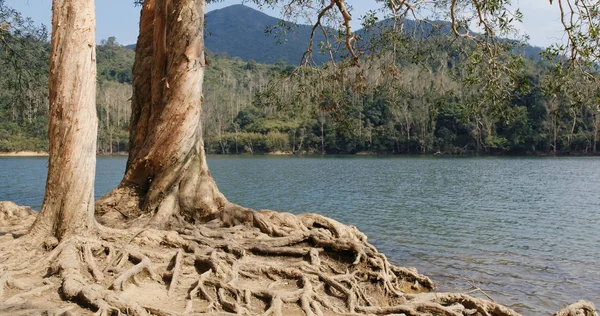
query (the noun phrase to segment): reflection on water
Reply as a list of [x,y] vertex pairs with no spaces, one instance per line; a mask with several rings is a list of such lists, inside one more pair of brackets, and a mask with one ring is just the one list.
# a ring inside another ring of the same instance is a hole
[[[209,165],[219,187],[231,201],[253,208],[265,208],[296,213],[316,212],[356,226],[368,235],[371,241],[396,264],[416,267],[437,282],[441,291],[469,290],[474,283],[497,301],[528,315],[549,314],[578,299],[586,299],[600,303],[600,218],[600,158],[408,158],[386,157],[209,157]],[[46,169],[46,158],[0,158],[0,200],[12,200],[39,208],[42,200]],[[122,176],[126,159],[99,157],[95,195],[104,194],[117,184]]]

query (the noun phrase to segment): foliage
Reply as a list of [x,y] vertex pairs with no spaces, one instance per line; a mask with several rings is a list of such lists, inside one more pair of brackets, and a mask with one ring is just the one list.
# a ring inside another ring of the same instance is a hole
[[31,19],[25,18],[18,12],[4,5],[4,2],[0,0],[0,140],[0,151],[47,150],[47,142],[46,138],[48,107],[47,86],[49,49],[47,43],[47,32],[45,26],[36,26]]
[[[514,59],[516,71],[503,84],[509,94],[483,95],[489,93],[478,78],[473,78],[472,61],[461,50],[468,49],[468,44],[440,37],[413,43],[430,50],[425,62],[411,63],[399,57],[380,55],[363,62],[361,69],[344,68],[298,69],[290,76],[274,72],[269,82],[229,120],[220,127],[222,131],[206,130],[208,151],[219,153],[241,153],[245,150],[233,136],[245,133],[259,133],[266,136],[274,132],[287,134],[289,143],[289,151],[299,153],[347,153],[368,152],[393,154],[437,153],[454,154],[537,154],[554,153],[593,153],[598,143],[598,115],[593,110],[597,103],[591,95],[593,88],[589,82],[580,82],[584,77],[575,75],[558,84],[564,90],[557,92],[561,102],[556,102],[543,91],[551,86],[546,82],[554,69],[550,63],[538,60],[526,60],[518,56]],[[569,104],[588,100],[586,109],[574,110]],[[270,150],[253,146],[252,153]],[[205,118],[209,126],[212,119],[210,115]],[[557,142],[554,146],[555,130]]]
[[118,44],[115,37],[110,37],[107,39],[101,41],[101,45],[97,45],[97,73],[99,82],[108,81],[117,81],[120,83],[132,83],[132,76],[131,71],[135,55],[134,51],[126,48]]
[[[408,22],[408,30],[420,30],[421,36],[391,37],[383,31],[393,20],[379,21],[375,19],[364,29],[379,29],[370,37],[361,33],[362,45],[372,53],[362,60],[360,68],[326,64],[319,68],[293,66],[280,60],[271,48],[278,44],[267,44],[262,20],[258,18],[260,32],[252,33],[249,28],[243,35],[261,43],[260,50],[278,58],[276,64],[263,64],[258,52],[248,51],[248,56],[228,58],[224,53],[209,53],[204,90],[203,130],[208,151],[212,153],[262,153],[278,151],[293,153],[350,153],[365,152],[395,154],[543,154],[596,153],[599,142],[600,114],[600,91],[592,69],[569,71],[554,59],[525,58],[517,53],[529,47],[500,46],[495,52],[500,60],[499,69],[491,69],[477,43],[465,38],[457,39],[450,35],[452,25],[440,22],[429,24],[429,28]],[[44,30],[29,23],[15,25],[10,38],[14,52],[3,46],[1,63],[14,62],[0,69],[0,151],[43,150],[47,147],[47,68],[48,48]],[[99,121],[98,153],[112,153],[127,151],[131,87],[131,69],[135,52],[120,46],[112,36],[98,45],[98,90],[97,105]],[[208,13],[210,23],[219,23],[218,14],[248,13],[251,9],[240,5]],[[297,63],[306,44],[287,42],[296,53],[293,62]],[[224,33],[230,43],[241,34]],[[5,57],[17,51],[20,58]],[[235,56],[235,49],[227,54]],[[506,75],[496,76],[500,70]],[[387,36],[386,41],[377,36]]]

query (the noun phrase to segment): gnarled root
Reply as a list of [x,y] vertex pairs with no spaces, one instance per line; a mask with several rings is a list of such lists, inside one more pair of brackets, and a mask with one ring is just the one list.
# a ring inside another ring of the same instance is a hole
[[134,302],[129,302],[118,297],[115,292],[104,289],[104,287],[98,284],[92,284],[88,280],[81,272],[81,267],[80,254],[86,252],[85,247],[79,246],[76,240],[71,241],[66,241],[67,245],[63,247],[57,257],[55,271],[62,278],[61,291],[66,298],[86,306],[91,306],[97,309],[97,315],[109,315],[113,312],[118,312],[129,313],[133,315],[148,315],[147,311]]
[[514,316],[518,313],[495,303],[460,294],[444,293],[422,293],[434,289],[431,280],[414,269],[397,267],[390,264],[385,256],[379,253],[356,228],[343,225],[333,220],[314,214],[296,215],[263,211],[246,214],[238,208],[231,216],[220,214],[218,220],[229,220],[221,228],[213,222],[193,229],[185,229],[180,242],[195,253],[195,266],[201,275],[188,294],[187,312],[194,312],[193,301],[198,298],[208,301],[208,306],[195,311],[207,312],[222,311],[245,314],[282,315],[297,306],[307,315],[321,315],[327,312],[342,314],[380,314],[403,313],[407,315],[485,315]]
[[96,219],[102,224],[109,222],[114,228],[125,228],[131,226],[131,222],[141,214],[140,203],[142,193],[138,188],[120,185],[112,191],[95,202],[95,209]]
[[[212,315],[301,315],[316,316],[333,314],[366,315],[402,314],[407,315],[446,315],[517,316],[516,312],[493,302],[458,293],[434,293],[432,281],[414,269],[394,266],[367,241],[367,237],[355,228],[315,214],[294,215],[269,211],[255,211],[239,208],[228,208],[207,223],[185,223],[178,217],[170,225],[179,227],[178,232],[151,229],[111,230],[101,226],[93,237],[76,237],[58,242],[50,239],[32,252],[28,252],[27,258],[36,262],[29,270],[15,258],[10,259],[0,277],[0,313],[5,310],[18,314],[14,304],[37,298],[39,294],[50,295],[58,290],[62,296],[55,295],[54,305],[46,307],[46,312],[73,309],[89,309],[100,315],[179,315],[205,313]],[[560,316],[580,315],[597,316],[592,304],[579,302],[556,314]],[[36,282],[21,282],[20,277],[33,276]],[[6,247],[0,247],[0,258],[6,257]],[[50,266],[49,272],[43,277],[41,272]],[[65,307],[62,298],[70,302]]]
[[553,315],[557,316],[598,316],[594,304],[586,301],[579,301],[570,305],[558,312]]
[[18,280],[16,280],[9,274],[4,274],[0,279],[0,299],[4,298],[4,293],[6,288],[11,288],[21,290],[27,290],[28,286],[22,282]]
[[124,291],[126,283],[130,280],[133,280],[137,284],[141,284],[137,279],[137,275],[146,271],[152,279],[158,281],[159,279],[158,275],[154,271],[151,260],[147,256],[136,250],[132,248],[128,248],[124,254],[123,254],[119,264],[119,268],[122,267],[127,260],[133,260],[138,263],[136,265],[128,269],[122,273],[115,279],[113,283],[112,288],[118,291]]
[[[20,268],[14,271],[4,272],[0,280],[0,309],[4,309],[13,314],[53,314],[58,311],[63,313],[74,308],[89,308],[95,311],[97,315],[127,314],[132,315],[149,315],[146,309],[136,302],[120,296],[119,292],[109,289],[110,282],[117,284],[121,287],[139,271],[152,269],[149,259],[133,246],[123,247],[125,256],[137,264],[121,273],[113,280],[111,273],[106,273],[101,268],[103,262],[108,265],[114,256],[114,243],[98,237],[77,237],[64,240],[48,253],[39,248],[34,252],[39,254],[37,260],[30,262],[28,268]],[[65,306],[62,301],[52,302],[59,306],[52,306],[45,308],[39,307],[51,299],[39,297],[42,295],[57,298],[56,291],[57,289],[61,298],[78,305],[73,304]],[[13,263],[22,260],[17,252],[13,252],[10,267],[18,267]],[[23,242],[27,247],[31,246],[31,240],[24,239]],[[12,296],[5,295],[8,288],[11,292]],[[19,246],[18,239],[11,243]],[[43,270],[47,270],[45,276],[41,277]]]
[[178,250],[176,254],[173,259],[173,266],[171,270],[167,271],[168,272],[164,274],[166,278],[170,278],[170,282],[168,292],[168,296],[172,296],[176,286],[178,285],[179,278],[181,273],[181,267],[183,258],[183,254],[182,250]]
[[[9,274],[4,274],[0,279],[0,300],[3,300],[3,304],[8,305],[17,305],[26,302],[27,297],[29,297],[33,295],[37,295],[51,288],[51,285],[46,285],[38,287],[32,288],[23,282],[17,279],[15,279]],[[15,294],[9,297],[5,298],[5,291],[9,289],[22,291]]]
[[20,206],[10,201],[0,201],[0,242],[3,236],[18,237],[26,233],[28,229],[34,221],[37,213],[27,206]]

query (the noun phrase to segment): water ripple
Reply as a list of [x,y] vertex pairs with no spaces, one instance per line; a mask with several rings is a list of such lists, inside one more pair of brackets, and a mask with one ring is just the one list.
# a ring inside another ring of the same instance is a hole
[[[385,157],[209,157],[210,168],[220,188],[231,201],[255,208],[264,208],[297,213],[316,212],[356,226],[368,235],[370,240],[396,264],[417,267],[419,271],[433,278],[441,290],[467,290],[474,284],[484,290],[497,301],[527,315],[549,314],[578,299],[586,299],[600,303],[600,218],[600,158],[407,158]],[[0,200],[12,200],[39,208],[43,195],[46,167],[45,158],[0,158]],[[98,158],[96,196],[106,193],[119,182],[124,170],[125,158]]]

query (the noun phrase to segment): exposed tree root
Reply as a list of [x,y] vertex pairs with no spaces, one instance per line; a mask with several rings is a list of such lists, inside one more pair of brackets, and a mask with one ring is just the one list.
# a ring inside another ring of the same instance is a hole
[[553,315],[557,316],[598,316],[594,304],[584,301],[579,301],[573,304],[572,304],[560,311]]
[[87,306],[95,307],[97,310],[97,315],[109,315],[115,312],[124,312],[136,315],[147,315],[148,313],[135,302],[129,302],[119,297],[112,291],[107,290],[102,286],[98,284],[93,284],[90,279],[81,273],[81,265],[80,254],[85,251],[81,249],[81,242],[75,241],[65,241],[68,245],[61,249],[56,261],[55,272],[62,278],[61,291],[65,298]]
[[11,288],[19,290],[27,290],[29,289],[27,285],[22,282],[18,280],[15,280],[11,275],[7,273],[0,277],[0,299],[4,299],[4,293],[6,288]]
[[179,278],[181,273],[181,266],[182,262],[183,254],[182,250],[178,250],[176,254],[173,259],[173,268],[165,273],[165,277],[170,279],[169,287],[168,292],[168,296],[172,296],[176,286],[178,285]]
[[[366,236],[354,228],[315,214],[294,215],[269,211],[235,210],[234,214],[221,213],[208,222],[192,225],[175,218],[171,226],[178,226],[178,231],[133,228],[129,230],[118,230],[99,227],[94,234],[56,242],[50,240],[33,252],[36,264],[26,268],[19,264],[19,249],[13,251],[0,276],[0,313],[22,314],[46,312],[50,314],[67,311],[93,312],[97,315],[192,315],[202,313],[213,315],[301,315],[316,316],[336,314],[345,315],[453,315],[514,316],[516,312],[490,301],[458,293],[434,293],[432,280],[412,269],[394,266],[368,242]],[[555,315],[560,316],[580,315],[597,316],[593,304],[578,302]],[[7,253],[7,247],[0,247],[0,258]],[[9,241],[14,245],[24,237]],[[23,242],[29,248],[32,244]]]
[[152,262],[148,257],[137,250],[130,247],[123,255],[118,267],[122,267],[126,262],[127,259],[138,263],[134,266],[119,274],[117,278],[113,282],[112,288],[118,291],[124,291],[126,283],[130,280],[133,280],[135,284],[140,284],[136,276],[144,272],[148,273],[151,279],[158,281],[159,279],[158,275],[154,271],[152,264]]
[[2,237],[6,235],[10,238],[14,237],[18,237],[25,234],[35,219],[37,213],[27,206],[21,206],[9,201],[0,201],[0,241],[2,241]]

